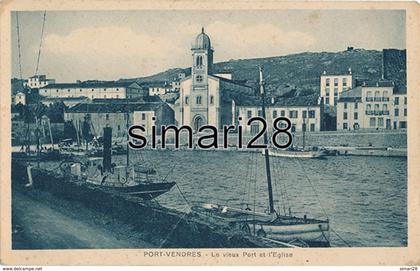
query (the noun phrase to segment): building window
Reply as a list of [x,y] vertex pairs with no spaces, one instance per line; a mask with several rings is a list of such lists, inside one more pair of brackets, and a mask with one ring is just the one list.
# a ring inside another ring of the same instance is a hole
[[344,103],[344,109],[347,109],[347,103]]
[[354,109],[358,109],[358,104],[357,101],[354,105]]
[[196,99],[196,103],[197,105],[201,105],[201,99],[202,101],[201,96],[197,96]]
[[262,110],[258,110],[258,116],[261,117],[262,117]]
[[82,89],[80,89],[80,92],[82,92]]
[[273,110],[272,114],[273,118],[273,119],[277,118],[277,110]]
[[116,95],[116,98],[119,98],[119,95]]
[[327,96],[326,100],[326,104],[329,104],[330,102],[330,100]]
[[210,104],[213,104],[214,102],[214,96],[210,96]]
[[383,111],[387,111],[388,109],[387,104],[383,104]]
[[346,129],[344,130],[348,129],[348,124],[347,123],[343,123],[343,129]]
[[142,113],[142,120],[146,120],[146,114],[144,113]]
[[107,114],[105,116],[107,121],[108,119],[109,121],[109,114]]
[[399,97],[395,97],[394,102],[395,105],[399,105]]
[[201,67],[203,64],[203,57],[201,56],[197,56],[196,59],[196,66]]
[[347,78],[343,78],[343,82],[342,83],[343,87],[346,87],[347,85]]
[[307,118],[307,111],[305,110],[303,111],[302,112],[302,118],[305,119]]
[[186,96],[185,99],[185,104],[188,105],[189,103],[189,96]]
[[68,92],[70,92],[70,89],[68,89]]
[[399,109],[397,108],[395,109],[394,110],[394,114],[397,118],[399,115]]
[[407,97],[404,97],[404,104],[407,105]]
[[405,107],[404,112],[404,116],[407,116],[407,109]]
[[315,124],[311,123],[313,124],[310,124],[310,131],[313,132],[315,131]]
[[116,91],[119,91],[119,88],[116,88]]
[[316,116],[315,110],[309,110],[309,118],[315,118]]
[[334,106],[338,105],[337,104],[337,97],[334,97]]
[[403,129],[407,128],[407,126],[406,121],[400,121],[399,126],[399,128]]
[[357,120],[358,118],[358,112],[354,112],[354,119]]
[[121,129],[120,125],[117,126],[118,131],[122,130]]
[[344,112],[343,115],[343,119],[346,120],[347,120],[347,116],[348,118],[347,113],[348,112]]
[[93,92],[94,90],[95,89],[90,90]]
[[105,91],[108,89],[104,88],[104,92]]
[[255,135],[256,134],[259,132],[259,125],[257,124],[252,124],[251,127],[251,134]]
[[247,117],[248,119],[252,117],[252,112],[253,111],[249,110],[247,112]]
[[376,118],[372,117],[370,119],[370,127],[376,127]]
[[330,80],[328,77],[326,80],[326,86],[330,86]]
[[200,83],[203,82],[203,76],[201,75],[197,75],[196,78],[196,82]]
[[329,97],[330,95],[330,89],[328,88],[325,89],[326,93],[326,96]]
[[338,78],[334,78],[334,87],[337,87],[338,85]]
[[294,110],[290,110],[292,111],[289,111],[289,118],[297,118],[298,116],[298,111]]
[[284,117],[285,115],[285,110],[281,110],[281,116]]
[[104,94],[104,98],[107,98],[106,94],[105,96]]
[[334,96],[338,96],[338,88],[335,87],[334,90]]
[[383,127],[384,125],[384,120],[381,116],[379,119],[378,117],[378,127]]

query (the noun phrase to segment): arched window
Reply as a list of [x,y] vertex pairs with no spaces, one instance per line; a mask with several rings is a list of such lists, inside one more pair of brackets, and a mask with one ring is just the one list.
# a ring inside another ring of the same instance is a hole
[[196,59],[196,66],[201,67],[203,64],[203,57],[201,56],[197,56]]

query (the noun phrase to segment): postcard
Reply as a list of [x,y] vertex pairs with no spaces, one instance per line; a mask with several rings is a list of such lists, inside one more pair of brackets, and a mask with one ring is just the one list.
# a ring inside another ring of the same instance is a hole
[[420,146],[419,105],[419,4],[414,2],[333,2],[219,1],[23,1],[1,2],[1,183],[1,238],[0,261],[4,266],[91,265],[377,265],[420,266],[419,248],[420,196],[419,150]]

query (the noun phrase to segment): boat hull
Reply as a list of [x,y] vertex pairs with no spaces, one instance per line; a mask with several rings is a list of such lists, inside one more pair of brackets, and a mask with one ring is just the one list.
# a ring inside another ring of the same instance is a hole
[[175,182],[162,182],[160,183],[140,183],[136,185],[130,186],[111,186],[101,185],[102,188],[108,190],[127,195],[141,198],[145,200],[151,200],[169,191],[175,184]]
[[327,155],[328,154],[322,151],[287,151],[289,150],[280,151],[269,149],[269,155],[275,157],[295,158],[319,158],[323,157]]
[[[329,222],[324,222],[312,223],[310,222],[305,224],[281,225],[276,225],[260,223],[255,223],[255,230],[255,234],[272,239],[284,242],[291,242],[297,240],[302,241],[310,245],[315,243],[319,243],[319,246],[329,246]],[[253,230],[254,223],[248,223],[248,226]]]

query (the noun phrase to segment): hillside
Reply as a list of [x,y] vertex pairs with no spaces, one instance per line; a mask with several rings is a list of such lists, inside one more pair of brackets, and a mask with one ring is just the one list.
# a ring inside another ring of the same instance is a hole
[[[307,94],[319,91],[319,77],[325,70],[328,73],[338,74],[347,73],[349,68],[351,67],[354,77],[363,79],[374,80],[381,78],[382,68],[382,51],[358,49],[339,52],[320,52],[314,53],[308,52],[283,56],[252,59],[243,59],[226,61],[214,64],[214,72],[231,71],[235,80],[256,86],[258,78],[258,66],[263,64],[266,81],[266,85],[267,91],[277,94],[283,94],[294,88],[298,88],[298,93]],[[133,78],[140,82],[161,81],[171,81],[180,72],[190,73],[190,68],[175,68],[147,77]]]

